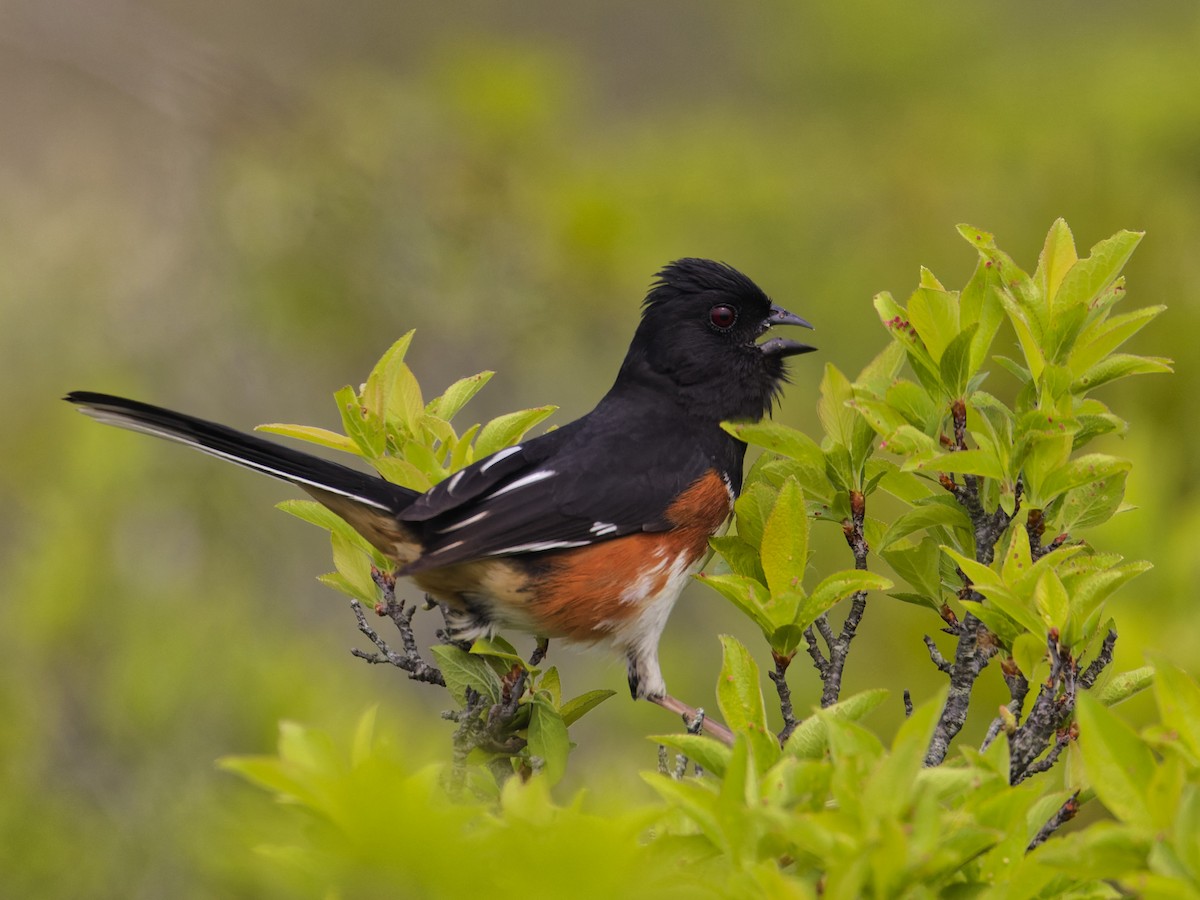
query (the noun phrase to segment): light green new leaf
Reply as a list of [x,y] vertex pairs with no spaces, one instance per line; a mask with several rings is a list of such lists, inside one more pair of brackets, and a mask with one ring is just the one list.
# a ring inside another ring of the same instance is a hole
[[1060,519],[1062,530],[1069,532],[1102,524],[1113,516],[1119,509],[1124,497],[1127,473],[1122,471],[1111,476],[1084,486],[1068,493],[1064,499],[1060,511]]
[[1035,673],[1038,669],[1047,659],[1047,642],[1044,636],[1026,632],[1017,637],[1012,643],[1011,651],[1013,658],[1021,672],[1030,683],[1035,683]]
[[1068,358],[1068,366],[1075,372],[1085,372],[1128,340],[1167,308],[1159,305],[1142,308],[1129,313],[1103,320],[1097,320],[1080,334]]
[[732,574],[746,577],[762,583],[766,581],[758,551],[739,535],[725,535],[709,538],[709,544],[726,563]]
[[426,412],[449,422],[493,377],[494,372],[486,370],[477,374],[459,379],[446,388],[442,395],[430,401],[426,408]]
[[531,757],[539,757],[542,761],[541,774],[553,785],[560,780],[565,771],[570,748],[570,742],[566,725],[563,718],[550,702],[537,694],[531,704],[529,724],[527,734],[528,750]]
[[731,748],[708,736],[696,734],[669,734],[651,736],[649,740],[672,749],[686,756],[693,762],[718,778],[723,777],[732,754]]
[[885,689],[871,689],[851,696],[822,710],[822,715],[813,715],[804,719],[788,738],[784,750],[788,756],[810,759],[820,759],[824,754],[828,739],[826,717],[855,721],[861,719],[884,702],[891,692]]
[[854,427],[857,417],[854,411],[846,406],[847,402],[853,400],[853,388],[847,377],[831,363],[827,363],[820,386],[820,399],[818,405],[818,415],[824,431],[834,443],[849,448],[853,440]]
[[1047,475],[1042,485],[1042,496],[1047,500],[1073,489],[1108,478],[1118,473],[1128,472],[1133,464],[1128,460],[1103,454],[1086,454],[1071,461]]
[[288,424],[271,423],[256,426],[255,431],[267,432],[297,439],[329,448],[361,456],[362,452],[358,445],[347,436],[320,427]]
[[814,469],[823,470],[824,465],[823,455],[819,445],[806,434],[796,429],[773,421],[768,418],[756,423],[734,422],[722,422],[721,426],[723,430],[742,441],[802,462]]
[[931,357],[923,342],[917,333],[916,327],[909,321],[907,311],[896,302],[888,292],[882,292],[874,297],[873,301],[882,322],[895,341],[905,348],[910,364],[922,385],[928,390],[936,392],[939,381],[937,364]]
[[478,460],[511,446],[521,440],[527,431],[554,413],[558,406],[537,406],[531,409],[524,409],[498,416],[485,425],[475,440],[475,458]]
[[1200,686],[1194,678],[1160,654],[1151,654],[1150,659],[1157,676],[1154,681],[1155,697],[1163,725],[1175,733],[1194,758],[1200,758]]
[[723,650],[723,662],[717,687],[718,704],[726,723],[732,731],[747,738],[757,771],[763,773],[780,758],[779,742],[767,728],[765,707],[759,680],[759,669],[744,645],[731,636],[724,635],[720,638]]
[[856,395],[864,392],[874,397],[882,397],[898,375],[902,368],[906,358],[904,347],[892,341],[869,363],[861,370],[854,384]]
[[359,448],[362,455],[370,459],[382,456],[386,449],[386,435],[381,418],[360,402],[356,391],[351,386],[346,386],[335,393],[334,397],[340,412],[345,432]]
[[1128,354],[1113,354],[1103,359],[1077,377],[1070,387],[1074,394],[1083,394],[1109,382],[1132,375],[1167,373],[1173,372],[1173,360],[1161,357],[1146,357]]
[[1013,528],[1010,533],[1010,538],[1005,548],[1002,560],[1001,577],[1006,584],[1013,587],[1031,571],[1033,565],[1032,550],[1027,530],[1023,528]]
[[907,511],[895,519],[878,546],[880,553],[896,542],[918,531],[938,527],[971,529],[971,522],[961,505],[952,500],[943,503],[940,497],[935,497]]
[[343,519],[324,506],[314,501],[292,499],[276,504],[276,508],[309,523],[333,533],[338,533],[346,540],[355,545],[364,553],[370,555],[375,565],[382,569],[389,569],[392,564],[384,557],[382,553],[371,545]]
[[713,588],[727,598],[762,629],[764,635],[770,635],[776,626],[766,608],[770,596],[765,586],[753,579],[738,575],[711,575],[702,572],[696,580]]
[[606,689],[594,689],[565,702],[560,709],[560,713],[565,724],[569,726],[616,693],[615,691]]
[[1047,235],[1033,278],[1046,302],[1052,310],[1056,307],[1055,299],[1061,284],[1068,271],[1074,266],[1078,258],[1072,234],[1064,219],[1058,218],[1052,225]]
[[943,385],[948,395],[955,399],[960,398],[965,394],[969,382],[974,373],[972,366],[972,344],[979,325],[975,324],[967,327],[952,339],[941,356],[939,367]]
[[999,480],[1003,479],[1005,474],[995,453],[981,449],[969,449],[942,454],[921,463],[917,468],[927,471],[936,471],[948,474],[970,474]]
[[847,570],[834,573],[822,580],[800,604],[796,614],[795,624],[806,629],[823,613],[840,601],[860,591],[885,591],[893,588],[893,582],[877,574],[860,570]]
[[398,457],[382,456],[368,460],[371,464],[384,479],[392,483],[420,492],[427,491],[434,483],[430,475],[409,461]]
[[850,407],[859,413],[876,433],[884,437],[888,437],[901,427],[907,424],[906,420],[902,414],[887,403],[871,399],[865,396],[859,396],[850,402]]
[[902,379],[894,382],[886,391],[885,398],[887,405],[895,410],[910,424],[923,432],[931,431],[936,419],[941,419],[941,409],[925,388],[911,381]]
[[1100,242],[1093,246],[1088,257],[1079,261],[1067,271],[1055,296],[1052,308],[1056,310],[1085,305],[1103,291],[1119,274],[1143,236],[1141,232],[1121,231],[1111,237]]
[[377,588],[369,572],[373,556],[363,549],[361,540],[350,539],[337,531],[330,533],[333,561],[339,574],[354,586],[357,596],[372,603],[377,595]]
[[1152,686],[1156,677],[1156,672],[1152,666],[1145,666],[1134,670],[1117,674],[1107,681],[1095,694],[1100,703],[1107,707],[1114,706]]
[[952,547],[943,544],[941,549],[954,561],[967,577],[978,589],[989,588],[1000,588],[1004,587],[1003,581],[999,573],[977,561],[962,554]]
[[802,582],[808,559],[809,524],[803,495],[795,479],[789,477],[777,495],[774,506],[764,525],[760,552],[762,566],[770,592],[775,595],[798,588]]
[[1080,731],[1078,744],[1090,785],[1106,808],[1121,821],[1138,829],[1152,829],[1154,824],[1147,800],[1146,790],[1154,774],[1155,762],[1152,752],[1132,728],[1086,691],[1077,697],[1076,717]]
[[947,347],[959,333],[959,310],[957,294],[920,286],[910,297],[907,307],[908,317],[924,344],[932,360],[936,363],[940,361]]
[[1034,591],[1034,603],[1047,627],[1064,629],[1070,612],[1070,601],[1062,582],[1053,570],[1046,570],[1039,578]]
[[941,592],[940,559],[940,548],[938,542],[930,537],[926,537],[917,546],[904,546],[888,547],[882,550],[881,554],[895,572],[899,576],[927,599],[923,602],[935,609],[940,607]]

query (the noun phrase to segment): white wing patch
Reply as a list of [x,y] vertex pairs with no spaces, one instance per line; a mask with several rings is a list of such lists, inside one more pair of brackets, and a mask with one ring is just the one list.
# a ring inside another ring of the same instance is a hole
[[489,515],[489,511],[485,510],[438,531],[439,534],[448,534],[471,525],[484,519]]
[[514,546],[495,551],[489,555],[496,556],[540,552],[557,549],[564,549],[585,546],[592,542],[584,540],[585,541],[543,541]]
[[522,445],[517,445],[498,451],[489,459],[481,465],[479,470],[481,473],[486,471],[493,466],[523,449]]
[[517,479],[505,485],[484,498],[482,500],[488,500],[533,484],[554,476],[557,474],[554,470],[539,470]]
[[590,527],[590,532],[598,537],[607,535],[615,532],[619,529],[615,524],[598,521]]

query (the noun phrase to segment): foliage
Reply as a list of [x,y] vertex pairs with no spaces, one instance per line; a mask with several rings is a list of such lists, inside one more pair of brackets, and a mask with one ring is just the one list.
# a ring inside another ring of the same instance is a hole
[[[549,793],[567,765],[567,726],[608,695],[594,690],[564,704],[558,672],[538,669],[543,645],[527,663],[503,640],[433,647],[443,684],[458,704],[454,762],[420,768],[373,736],[374,713],[364,717],[347,759],[318,731],[285,724],[277,757],[232,759],[225,765],[315,817],[300,842],[270,852],[306,870],[311,884],[350,894],[403,882],[420,894],[455,896],[481,872],[509,871],[519,848],[538,846],[540,879],[587,893],[868,896],[1200,896],[1200,685],[1169,663],[1112,676],[1115,623],[1103,612],[1109,595],[1148,567],[1086,544],[1078,534],[1120,512],[1128,461],[1084,448],[1127,425],[1090,393],[1120,376],[1169,371],[1170,361],[1115,352],[1162,309],[1112,314],[1125,289],[1120,271],[1141,236],[1122,231],[1079,260],[1066,224],[1052,226],[1033,276],[1022,272],[985,231],[961,227],[980,259],[963,291],[947,291],[928,270],[905,307],[883,293],[874,302],[892,342],[853,382],[829,364],[821,385],[821,443],[783,425],[728,423],[729,432],[764,449],[735,507],[735,532],[712,540],[721,571],[698,575],[757,625],[770,649],[785,731],[772,733],[754,656],[740,641],[725,636],[717,692],[719,710],[736,737],[731,747],[694,733],[659,735],[660,771],[644,776],[660,803],[602,809],[582,794],[563,807]],[[362,390],[337,394],[349,438],[296,426],[270,428],[363,455],[383,474],[431,484],[471,461],[489,432],[515,442],[545,411],[517,413],[459,437],[448,422],[480,384],[463,381],[427,405],[403,361],[410,334],[387,353]],[[879,688],[840,698],[842,672],[870,591],[891,591],[891,580],[867,571],[869,561],[886,563],[909,588],[891,595],[932,613],[956,644],[952,662],[926,637],[931,660],[949,677],[946,689],[914,708],[886,742],[860,722],[890,695]],[[412,654],[411,609],[398,618],[369,546],[305,504],[284,507],[332,531],[338,573],[322,580],[395,619]],[[951,751],[979,676],[997,654],[1010,696],[980,749]],[[856,564],[804,589],[810,567],[810,522],[839,522]],[[821,707],[802,720],[792,710],[787,669],[803,641],[825,685]],[[1161,724],[1137,733],[1109,708],[1153,683]],[[990,358],[1016,380],[1011,401],[982,389]],[[1113,816],[1063,836],[1056,832],[1093,800]],[[1006,320],[1017,336],[1022,358],[992,357],[992,344]],[[429,852],[430,835],[461,835],[450,873],[444,855]],[[852,606],[839,636],[827,620],[831,608],[849,598]],[[1064,779],[1046,774],[1066,755]],[[665,763],[666,747],[680,755],[672,772]],[[499,717],[505,727],[480,736]]]

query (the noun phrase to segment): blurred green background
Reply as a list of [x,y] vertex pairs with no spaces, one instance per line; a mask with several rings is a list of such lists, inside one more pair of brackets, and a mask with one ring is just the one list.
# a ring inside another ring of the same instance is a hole
[[[1111,608],[1122,627],[1117,663],[1131,669],[1150,646],[1197,670],[1198,486],[1195,343],[1200,330],[1200,7],[1180,1],[977,4],[913,3],[493,2],[15,0],[0,9],[0,274],[0,572],[0,895],[52,897],[264,896],[281,890],[250,854],[271,809],[261,795],[212,765],[220,755],[269,751],[281,717],[343,730],[372,702],[405,731],[417,758],[437,758],[449,741],[440,694],[348,656],[361,641],[342,599],[313,580],[330,567],[323,534],[271,508],[294,491],[180,449],[89,424],[57,400],[69,388],[118,391],[245,427],[271,421],[337,425],[331,391],[359,380],[398,335],[419,329],[409,360],[431,395],[458,376],[492,368],[500,374],[462,415],[476,421],[515,408],[557,402],[559,424],[584,412],[609,385],[637,319],[639,301],[658,266],[680,255],[716,256],[748,272],[779,302],[814,321],[821,354],[797,359],[781,419],[815,431],[815,384],[826,361],[853,375],[885,342],[869,298],[882,289],[906,298],[923,263],[952,288],[964,284],[976,259],[952,226],[964,221],[986,229],[1028,270],[1054,217],[1070,222],[1081,250],[1123,227],[1148,232],[1129,268],[1129,306],[1165,302],[1171,309],[1132,348],[1177,359],[1178,375],[1119,383],[1102,396],[1133,424],[1131,436],[1099,448],[1135,459],[1127,499],[1138,506],[1091,538],[1158,567],[1125,589]],[[847,691],[881,684],[925,698],[940,684],[919,639],[939,623],[922,610],[883,599],[872,604],[849,664]],[[661,711],[617,696],[579,725],[571,785],[603,781],[642,796],[636,772],[655,761],[644,735],[673,727]],[[762,643],[715,594],[691,588],[668,628],[663,667],[676,694],[711,706],[720,630]],[[551,647],[568,692],[624,686],[623,666],[598,654]],[[831,529],[816,560],[822,574],[852,563]],[[802,656],[791,679],[801,707],[820,695]],[[970,737],[975,738],[1002,695],[991,672]],[[900,717],[898,696],[877,725]]]

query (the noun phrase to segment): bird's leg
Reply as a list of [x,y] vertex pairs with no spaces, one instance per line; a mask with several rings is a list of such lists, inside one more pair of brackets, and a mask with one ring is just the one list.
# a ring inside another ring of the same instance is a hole
[[721,741],[727,745],[732,746],[734,739],[732,732],[724,725],[705,716],[702,710],[698,710],[667,694],[656,696],[648,696],[647,699],[667,710],[679,714],[690,728],[698,719],[703,730],[713,737]]

